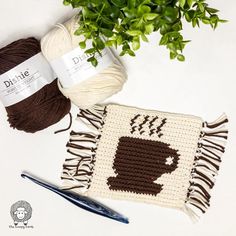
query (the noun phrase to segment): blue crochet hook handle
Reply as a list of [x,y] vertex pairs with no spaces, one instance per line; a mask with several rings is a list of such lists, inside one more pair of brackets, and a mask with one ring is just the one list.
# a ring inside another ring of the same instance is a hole
[[100,203],[90,198],[73,193],[68,191],[62,190],[55,186],[47,182],[41,180],[27,173],[23,172],[20,177],[26,178],[43,187],[61,196],[72,203],[81,208],[91,212],[97,214],[104,216],[117,221],[128,224],[129,223],[128,218],[111,209]]

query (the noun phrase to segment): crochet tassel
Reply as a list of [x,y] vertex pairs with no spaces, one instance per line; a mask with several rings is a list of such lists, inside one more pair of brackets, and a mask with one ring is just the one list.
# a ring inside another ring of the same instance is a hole
[[74,158],[67,158],[63,166],[63,170],[61,178],[64,182],[64,186],[63,189],[70,190],[77,189],[77,187],[80,191],[85,193],[90,186],[94,166],[95,162],[95,155],[97,147],[97,143],[100,138],[99,130],[102,128],[104,115],[105,115],[105,108],[101,108],[97,105],[94,109],[88,110],[81,110],[77,116],[77,118],[88,126],[96,132],[79,132],[71,131],[70,135],[70,139],[66,146],[68,149],[66,151],[76,157]]
[[218,174],[219,166],[221,162],[221,157],[225,150],[225,146],[228,133],[227,129],[224,127],[228,120],[225,114],[219,118],[215,121],[210,123],[204,121],[202,131],[200,135],[197,149],[196,154],[194,161],[194,166],[191,172],[190,186],[189,187],[185,203],[184,210],[193,220],[199,219],[198,210],[203,213],[204,213],[210,205],[209,203],[210,199],[210,191],[213,187],[215,182],[215,176]]

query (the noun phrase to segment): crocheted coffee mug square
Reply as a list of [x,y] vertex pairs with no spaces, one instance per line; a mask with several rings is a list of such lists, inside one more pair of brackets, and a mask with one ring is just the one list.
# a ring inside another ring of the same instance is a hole
[[204,213],[209,206],[210,190],[214,184],[214,178],[218,171],[222,153],[224,152],[224,144],[222,140],[227,139],[227,131],[223,128],[227,120],[225,115],[212,123],[205,122],[199,117],[188,115],[154,111],[116,105],[108,105],[104,107],[96,107],[90,110],[81,110],[77,117],[96,131],[92,132],[78,132],[72,131],[70,141],[67,145],[69,154],[63,167],[62,178],[64,182],[65,189],[70,189],[86,195],[118,199],[140,201],[183,210],[193,217],[197,216],[198,210]]

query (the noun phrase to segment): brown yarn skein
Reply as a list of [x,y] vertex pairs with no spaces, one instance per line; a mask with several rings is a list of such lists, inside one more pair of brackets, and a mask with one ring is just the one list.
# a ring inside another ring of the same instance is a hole
[[[65,98],[62,94],[58,88],[56,79],[51,83],[46,85],[38,91],[29,97],[13,105],[6,107],[6,110],[8,114],[8,121],[11,127],[20,130],[27,132],[32,133],[42,130],[56,123],[62,119],[65,115],[69,113],[71,106],[69,99]],[[0,75],[5,73],[26,60],[37,54],[41,52],[40,46],[40,42],[35,38],[31,37],[26,39],[21,39],[14,42],[1,49],[0,50]]]

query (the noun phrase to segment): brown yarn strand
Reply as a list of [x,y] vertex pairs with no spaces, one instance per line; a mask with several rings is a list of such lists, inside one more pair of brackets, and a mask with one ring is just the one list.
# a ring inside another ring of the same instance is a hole
[[[46,85],[38,91],[29,97],[13,105],[6,107],[6,110],[8,114],[8,121],[11,127],[20,130],[27,132],[32,133],[42,130],[60,121],[65,115],[69,113],[71,106],[69,99],[65,98],[62,94],[58,88],[56,79],[51,83]],[[21,39],[14,42],[1,49],[0,50],[0,75],[10,70],[23,62],[28,59],[41,52],[40,43],[37,39],[32,37],[25,39]]]

